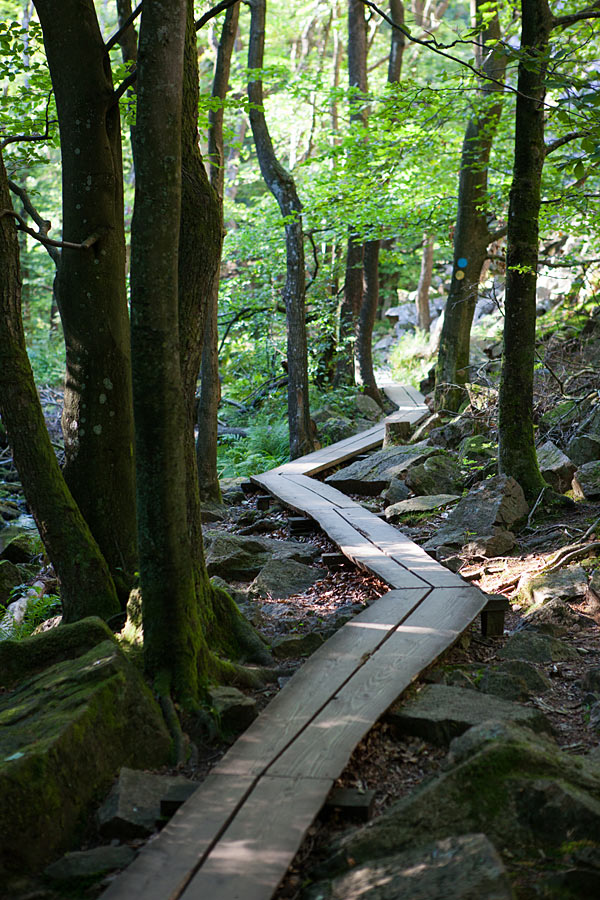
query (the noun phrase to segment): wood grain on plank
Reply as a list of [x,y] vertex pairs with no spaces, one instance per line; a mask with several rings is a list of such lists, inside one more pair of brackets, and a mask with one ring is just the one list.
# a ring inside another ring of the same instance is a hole
[[316,779],[274,778],[268,776],[260,779],[248,801],[213,850],[181,896],[182,900],[264,900],[272,896],[286,872],[307,831],[323,804],[332,786],[332,779]]
[[417,676],[454,642],[463,630],[470,624],[485,605],[486,598],[477,588],[467,587],[461,589],[441,588],[431,592],[426,599],[388,638],[345,685],[269,770],[271,774],[294,776],[337,778],[347,763],[354,748],[375,722]]
[[380,598],[348,622],[311,655],[255,721],[239,738],[213,771],[220,774],[258,775],[265,770],[354,673],[367,657],[371,656],[395,628],[410,616],[427,595],[426,588],[392,591]]
[[324,499],[329,501],[334,506],[340,508],[350,508],[363,509],[358,503],[340,491],[324,483],[311,478],[307,476],[297,475],[289,475],[285,473],[281,476],[293,484],[308,490],[315,497],[315,501]]
[[116,879],[102,895],[102,900],[132,900],[139,897],[145,900],[172,900],[179,897],[193,870],[219,834],[227,825],[253,784],[252,777],[227,776],[220,777],[211,773],[178,811],[155,839],[146,844],[132,864]]

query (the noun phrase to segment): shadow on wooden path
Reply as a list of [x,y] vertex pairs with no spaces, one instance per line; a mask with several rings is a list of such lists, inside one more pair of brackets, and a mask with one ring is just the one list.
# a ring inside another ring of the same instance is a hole
[[[486,596],[440,565],[398,531],[338,491],[309,477],[316,473],[382,444],[384,422],[367,431],[251,479],[293,509],[314,519],[351,561],[383,578],[392,589],[340,629],[311,656],[234,745],[154,841],[150,841],[129,868],[103,893],[103,900],[270,900],[307,832],[358,742],[408,685],[466,629],[486,605]],[[429,412],[417,390],[384,384],[384,390],[400,409],[394,416],[415,424]]]

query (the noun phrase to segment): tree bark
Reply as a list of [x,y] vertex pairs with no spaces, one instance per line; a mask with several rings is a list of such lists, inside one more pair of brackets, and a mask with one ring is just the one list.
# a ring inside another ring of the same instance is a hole
[[[447,299],[436,370],[436,409],[456,412],[465,398],[464,384],[469,380],[470,332],[477,299],[480,279],[490,237],[488,222],[488,167],[490,154],[502,108],[501,87],[489,81],[480,90],[481,109],[469,120],[463,142],[459,180],[457,217],[454,235],[454,264],[450,291]],[[497,11],[479,38],[479,42],[495,41],[499,44],[489,52],[482,65],[484,71],[499,81],[503,78],[506,66],[506,56],[500,44],[500,27]],[[482,0],[473,0],[474,22],[479,21]]]
[[431,319],[430,315],[429,296],[431,285],[433,266],[433,261],[434,239],[433,235],[425,233],[423,237],[423,243],[421,267],[416,300],[417,327],[424,331],[429,332]]
[[522,0],[522,29],[516,110],[515,151],[512,186],[510,191],[507,240],[504,346],[499,404],[499,470],[517,479],[530,501],[546,486],[539,469],[535,447],[533,421],[533,384],[536,314],[536,292],[538,249],[538,224],[541,194],[541,180],[545,154],[544,135],[544,101],[549,39],[552,26],[552,17],[547,0]]
[[380,240],[365,242],[363,258],[364,288],[358,321],[355,358],[357,367],[356,380],[363,388],[364,392],[382,406],[382,398],[374,376],[372,353],[372,335],[379,302],[379,260]]
[[[402,65],[406,39],[403,33],[398,29],[392,28],[390,52],[388,63],[388,83],[396,83],[400,81],[402,70]],[[393,22],[400,26],[404,26],[405,18],[404,3],[400,0],[390,0],[390,16]]]
[[[220,502],[221,498],[217,467],[217,422],[220,391],[218,349],[218,308],[219,274],[217,269],[213,282],[206,322],[202,355],[200,396],[198,406],[198,435],[196,450],[200,495],[202,499]],[[224,156],[223,127],[224,108],[221,104],[215,109],[210,109],[209,116],[208,152],[210,168],[210,182],[218,201],[221,232],[223,228]],[[218,48],[213,85],[212,96],[223,101],[229,88],[230,63],[239,22],[239,3],[227,9]]]
[[[72,622],[89,615],[97,615],[107,619],[119,612],[120,604],[105,560],[64,480],[54,453],[46,427],[26,349],[21,314],[21,284],[19,266],[19,250],[14,220],[8,215],[0,218],[0,381],[0,411],[26,497],[43,542],[60,582],[64,622]],[[4,164],[0,153],[0,209],[12,209]]]
[[65,0],[59,4],[46,0],[34,0],[40,21],[56,100],[61,140],[64,240],[80,243],[94,233],[99,239],[88,252],[63,248],[58,274],[58,301],[65,336],[67,367],[63,421],[66,460],[65,478],[108,564],[124,601],[137,565],[129,324],[125,288],[125,245],[123,211],[121,141],[118,103],[114,102],[110,68],[92,0]]
[[[307,342],[305,318],[305,272],[302,219],[302,209],[293,178],[278,161],[275,155],[264,114],[262,80],[251,74],[248,86],[248,95],[251,106],[249,115],[262,176],[278,203],[282,215],[285,219],[286,249],[286,281],[284,292],[287,322],[288,404],[290,436],[290,457],[296,458],[314,449],[309,409],[308,394]],[[248,59],[249,70],[263,68],[266,9],[265,0],[251,0],[251,22]]]

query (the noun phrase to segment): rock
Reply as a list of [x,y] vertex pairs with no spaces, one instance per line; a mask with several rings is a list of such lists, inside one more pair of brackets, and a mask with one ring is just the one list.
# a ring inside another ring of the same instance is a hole
[[478,684],[479,689],[483,692],[497,696],[507,700],[515,701],[528,700],[533,696],[544,693],[552,687],[549,679],[532,665],[522,660],[507,660],[499,665],[487,668]]
[[11,592],[15,587],[23,582],[23,577],[20,571],[15,564],[6,559],[0,561],[0,606],[6,606],[10,598]]
[[444,772],[425,782],[365,826],[338,841],[336,851],[324,868],[329,872],[347,868],[348,857],[358,864],[395,853],[424,842],[484,831],[502,855],[504,847],[520,859],[540,859],[540,850],[553,856],[567,842],[590,841],[590,836],[600,834],[600,768],[585,758],[561,752],[553,741],[517,725],[486,722],[452,741]]
[[488,460],[495,459],[497,455],[497,445],[484,435],[472,435],[464,438],[460,443],[458,450],[458,458],[473,462],[482,462]]
[[[16,502],[8,500],[2,500],[0,503],[0,518],[7,522],[13,521],[17,519],[21,516],[21,510]],[[2,527],[1,522],[0,527]]]
[[311,655],[323,642],[323,637],[319,634],[315,632],[311,632],[304,634],[299,634],[282,636],[277,638],[273,641],[271,649],[274,656],[279,659],[285,659]]
[[244,731],[258,717],[257,703],[255,699],[244,694],[236,688],[227,686],[219,686],[209,689],[209,699],[212,707],[216,713],[220,731],[226,736],[236,736]]
[[[442,420],[438,413],[435,413],[430,416],[422,423],[419,425],[412,435],[410,442],[414,444],[423,441],[430,433],[433,429],[441,426]],[[431,390],[432,390],[435,384],[434,380]]]
[[400,501],[391,505],[386,507],[385,514],[388,521],[395,522],[400,521],[405,514],[425,513],[442,509],[460,500],[460,495],[444,494],[435,495],[420,496]]
[[588,586],[588,580],[585,570],[580,566],[572,566],[552,572],[544,573],[524,580],[519,586],[519,598],[522,603],[537,607],[547,603],[552,600],[573,601],[579,601],[587,596]]
[[308,895],[308,900],[393,900],[431,900],[438,898],[449,900],[512,900],[513,894],[507,873],[495,848],[484,834],[468,834],[444,839],[416,847],[353,869],[347,874],[327,883],[314,886]]
[[543,714],[536,709],[486,695],[460,687],[433,684],[424,686],[413,700],[392,706],[387,715],[400,733],[418,736],[437,745],[444,746],[471,727],[490,719],[505,722],[512,722],[539,731],[551,732],[551,727]]
[[600,695],[600,665],[587,670],[582,680],[581,684],[583,692],[588,692]]
[[425,441],[420,444],[393,447],[373,453],[363,460],[358,460],[326,478],[326,483],[348,493],[356,493],[375,496],[388,487],[394,477],[398,477],[412,466],[420,463],[435,451]]
[[290,559],[304,563],[310,563],[318,556],[320,551],[312,545],[293,541],[280,541],[273,539],[241,536],[219,531],[206,531],[204,535],[207,567],[209,575],[218,575],[227,580],[252,580],[272,557],[280,559]]
[[456,494],[461,492],[464,480],[459,464],[454,458],[441,455],[432,455],[424,463],[412,466],[407,473],[405,481],[408,487],[417,495],[449,494]]
[[213,587],[223,590],[232,597],[238,606],[242,603],[246,602],[248,598],[248,590],[240,590],[232,586],[219,576],[212,576],[210,580]]
[[203,524],[208,523],[212,523],[224,520],[227,516],[227,511],[223,504],[212,501],[202,501],[200,506],[201,520]]
[[584,624],[593,624],[591,620],[587,619],[574,610],[563,600],[557,598],[549,601],[526,614],[523,627],[554,636],[559,637]]
[[576,650],[567,644],[549,635],[534,633],[527,631],[522,631],[513,635],[502,648],[497,651],[498,657],[506,659],[518,659],[534,663],[550,663],[581,658]]
[[445,523],[425,545],[426,550],[440,550],[442,556],[450,555],[451,548],[466,547],[466,552],[487,556],[502,555],[514,545],[514,534],[508,530],[526,516],[529,508],[521,488],[511,476],[498,475],[478,485],[463,498],[449,515]]
[[8,560],[15,564],[30,562],[33,558],[43,553],[43,548],[39,536],[34,532],[28,531],[19,533],[9,539],[5,542],[0,554],[0,560]]
[[161,815],[160,804],[171,788],[185,785],[190,786],[195,784],[183,776],[171,776],[157,775],[124,767],[120,770],[118,779],[106,799],[97,812],[97,818],[100,834],[107,839],[118,839],[123,841],[147,837],[156,829],[156,824]]
[[132,862],[136,855],[136,851],[126,845],[119,846],[102,846],[87,850],[67,853],[60,859],[46,867],[43,874],[52,881],[63,883],[78,882],[85,880],[98,880],[107,873],[116,870],[125,868]]
[[357,428],[356,424],[350,419],[341,415],[337,415],[325,420],[318,428],[319,437],[333,443],[337,442],[351,436],[356,432]]
[[397,477],[393,477],[387,489],[383,492],[382,496],[386,507],[406,499],[410,496],[410,492],[403,479]]
[[373,398],[365,394],[360,393],[355,396],[355,406],[360,416],[373,421],[377,421],[382,418],[383,412],[380,406]]
[[573,491],[573,496],[577,499],[587,499],[591,500],[600,498],[600,459],[583,464],[578,468],[572,481]]
[[261,570],[249,588],[249,596],[253,598],[258,597],[270,597],[276,600],[286,599],[297,594],[301,594],[327,575],[327,570],[294,561],[290,559],[271,559]]
[[555,491],[562,493],[570,489],[573,476],[577,466],[554,444],[548,440],[537,448],[538,463],[542,476]]
[[[99,795],[108,788],[116,772],[122,765],[155,767],[166,763],[170,754],[171,740],[157,704],[137,669],[126,658],[111,637],[81,655],[73,655],[78,629],[85,621],[60,627],[20,643],[26,656],[28,646],[34,648],[31,669],[39,665],[39,651],[46,643],[50,656],[70,651],[72,656],[54,664],[37,675],[20,679],[18,687],[0,696],[0,831],[3,837],[0,846],[0,869],[34,872],[42,868],[56,853],[71,841]],[[88,620],[80,639],[89,639],[93,620]],[[69,642],[59,635],[72,628]],[[23,672],[29,659],[21,660]],[[13,641],[0,645],[0,651]]]
[[600,459],[600,435],[582,434],[577,433],[569,442],[566,449],[569,456],[575,465],[580,466],[592,461]]
[[475,429],[475,425],[471,409],[467,408],[465,411],[442,426],[432,429],[429,433],[429,438],[432,444],[448,449],[456,449],[464,438],[473,434]]

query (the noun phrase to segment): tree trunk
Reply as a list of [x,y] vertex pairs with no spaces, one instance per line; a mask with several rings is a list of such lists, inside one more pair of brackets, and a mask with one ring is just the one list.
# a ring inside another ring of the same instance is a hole
[[429,296],[431,285],[433,266],[434,236],[426,233],[423,237],[423,245],[420,275],[417,290],[416,304],[417,322],[417,327],[424,331],[429,332],[431,319],[429,301]]
[[[406,39],[404,33],[398,29],[392,28],[390,52],[388,63],[388,83],[396,83],[400,81],[401,76],[404,51]],[[394,23],[400,26],[404,26],[405,19],[404,12],[404,3],[400,0],[390,0],[390,17]]]
[[99,238],[90,250],[63,249],[58,274],[58,299],[65,337],[67,364],[63,426],[66,458],[65,478],[103,554],[124,600],[137,567],[129,325],[125,287],[125,246],[123,212],[121,142],[118,103],[114,102],[110,68],[92,0],[64,0],[60,3],[34,0],[40,21],[56,100],[61,140],[63,215],[63,239],[79,243],[95,233]]
[[[251,75],[248,86],[248,95],[250,103],[250,120],[262,176],[278,203],[282,215],[285,219],[286,249],[286,281],[284,292],[287,322],[288,404],[290,436],[290,457],[295,458],[314,450],[309,408],[308,393],[307,343],[305,317],[305,272],[302,219],[302,209],[293,178],[276,159],[264,114],[262,80]],[[265,0],[252,0],[248,64],[249,70],[263,68],[266,8]]]
[[[463,142],[459,180],[457,219],[454,235],[454,264],[450,291],[447,299],[436,370],[436,409],[456,412],[465,398],[464,384],[469,380],[470,334],[482,269],[490,240],[487,205],[488,201],[487,187],[489,158],[502,107],[499,85],[489,82],[480,89],[479,102],[483,107],[469,120]],[[490,51],[482,65],[483,71],[502,82],[506,65],[506,57],[500,44],[500,27],[497,11],[480,36],[480,42],[495,41],[499,44]],[[474,22],[479,22],[482,0],[475,0]]]
[[[206,321],[201,366],[201,384],[198,408],[198,435],[196,450],[200,497],[219,502],[221,498],[217,467],[217,422],[220,393],[218,350],[218,308],[219,274],[217,269],[213,282]],[[220,105],[209,111],[209,142],[210,182],[218,200],[221,232],[223,230],[224,153],[223,130],[224,108]],[[230,63],[239,21],[239,3],[226,10],[216,61],[212,95],[221,101],[225,99],[229,86]]]
[[379,260],[380,240],[365,242],[363,259],[364,289],[359,315],[358,322],[355,357],[357,366],[356,380],[363,388],[364,392],[382,406],[382,398],[374,376],[372,353],[372,335],[379,302]]
[[[0,220],[0,381],[0,410],[26,497],[42,539],[60,582],[64,622],[72,622],[89,615],[97,615],[107,619],[119,612],[120,606],[108,567],[80,511],[64,481],[47,432],[26,348],[21,315],[19,252],[14,219],[5,215]],[[0,210],[12,210],[4,164],[0,153]]]
[[544,103],[549,37],[552,26],[552,16],[546,0],[522,0],[522,30],[516,110],[515,154],[508,220],[504,344],[499,409],[499,470],[517,479],[530,501],[536,497],[545,484],[540,474],[535,447],[533,421],[533,383],[536,313],[536,290],[538,251],[538,226],[541,192],[541,180],[545,153],[544,138]]

